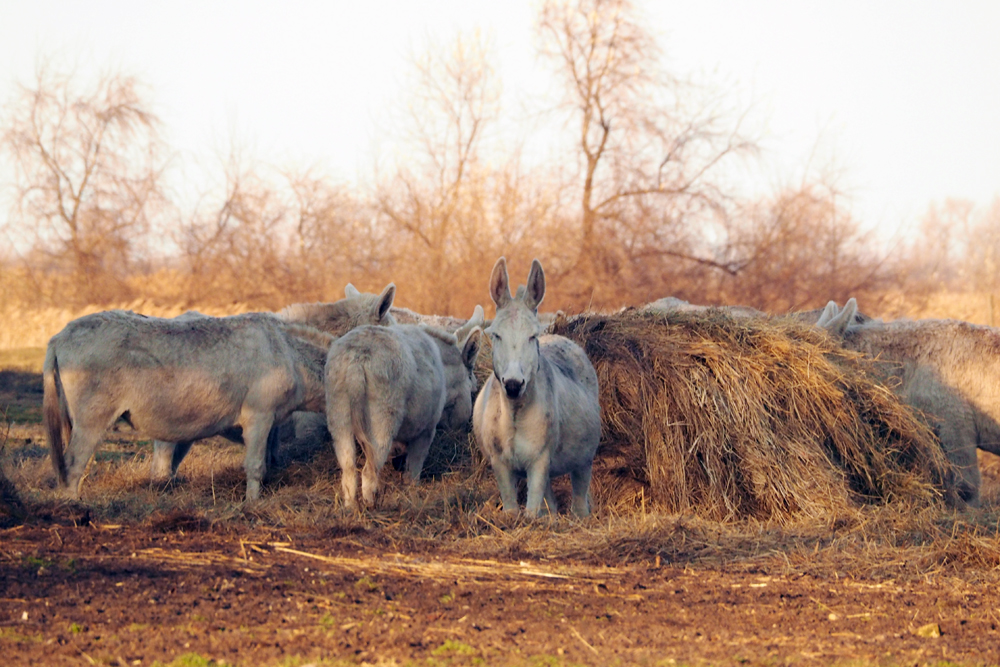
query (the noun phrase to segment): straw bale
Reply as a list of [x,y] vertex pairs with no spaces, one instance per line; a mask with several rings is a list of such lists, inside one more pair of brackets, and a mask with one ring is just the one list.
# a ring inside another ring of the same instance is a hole
[[[891,391],[876,383],[864,359],[833,344],[824,333],[790,319],[735,318],[719,309],[696,313],[651,313],[632,310],[609,315],[589,315],[555,321],[552,332],[572,338],[583,347],[596,368],[600,385],[603,425],[602,442],[595,465],[593,495],[602,506],[643,505],[725,521],[747,518],[784,521],[796,516],[822,517],[861,504],[902,500],[930,502],[937,498],[948,465],[934,437],[918,415],[900,403]],[[480,378],[491,374],[488,348],[480,355]]]

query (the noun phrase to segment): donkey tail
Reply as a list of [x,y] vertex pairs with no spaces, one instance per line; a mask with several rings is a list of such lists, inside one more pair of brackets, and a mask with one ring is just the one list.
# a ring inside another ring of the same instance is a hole
[[51,460],[61,486],[67,486],[67,472],[64,454],[64,447],[72,432],[72,425],[60,375],[55,347],[50,340],[43,367],[43,419],[49,442]]
[[368,409],[368,387],[367,374],[362,364],[351,364],[347,373],[346,384],[350,401],[350,409],[352,429],[355,439],[361,444],[367,458],[374,451],[370,434],[371,430],[370,417]]

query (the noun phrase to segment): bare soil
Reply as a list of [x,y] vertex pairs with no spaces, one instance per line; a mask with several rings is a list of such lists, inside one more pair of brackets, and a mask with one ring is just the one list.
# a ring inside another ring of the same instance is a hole
[[344,536],[255,534],[240,535],[201,531],[197,520],[180,517],[167,526],[73,526],[64,518],[0,532],[0,641],[8,665],[152,664],[191,654],[220,663],[257,665],[323,661],[332,663],[629,665],[690,664],[935,664],[939,661],[989,665],[1000,662],[1000,591],[939,578],[906,582],[768,575],[739,568],[688,568],[652,563],[612,567],[590,563],[470,560],[437,549],[396,554],[379,548],[377,534],[362,533]]

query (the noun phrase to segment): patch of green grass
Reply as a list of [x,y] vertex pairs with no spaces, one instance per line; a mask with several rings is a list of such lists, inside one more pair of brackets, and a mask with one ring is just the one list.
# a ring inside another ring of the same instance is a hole
[[367,588],[367,590],[372,591],[376,590],[380,587],[368,577],[363,575],[354,585],[360,588]]
[[438,656],[447,655],[477,655],[478,651],[473,647],[458,641],[448,639],[439,647],[432,651],[432,655]]
[[83,628],[79,624],[75,623],[71,623],[68,629],[70,633],[75,634],[79,634],[83,632]]
[[34,404],[26,405],[15,403],[3,404],[3,408],[6,418],[10,423],[27,424],[38,424],[42,423],[41,404],[35,405]]
[[153,667],[223,667],[229,663],[217,661],[213,659],[207,658],[195,653],[189,653],[179,656],[169,663],[162,663],[156,660],[153,664]]
[[29,555],[24,558],[24,562],[29,566],[33,568],[41,568],[43,567],[48,568],[54,565],[55,561],[45,558]]
[[44,637],[41,633],[35,634],[25,634],[18,632],[15,628],[7,627],[0,627],[0,643],[6,642],[29,643],[41,643],[45,641]]

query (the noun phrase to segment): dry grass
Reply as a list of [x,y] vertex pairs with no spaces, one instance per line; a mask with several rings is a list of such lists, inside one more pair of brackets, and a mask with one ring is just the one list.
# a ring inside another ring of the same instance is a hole
[[[181,468],[181,478],[169,485],[150,484],[148,474],[151,444],[127,432],[112,434],[84,482],[83,505],[67,504],[56,497],[46,448],[39,446],[40,428],[15,426],[5,457],[7,472],[37,519],[65,520],[66,516],[98,524],[137,524],[156,531],[208,531],[243,535],[262,531],[281,539],[298,534],[314,535],[389,552],[440,551],[471,558],[540,560],[557,559],[599,565],[646,563],[778,573],[806,573],[821,577],[918,578],[935,572],[992,582],[1000,571],[999,505],[990,501],[981,510],[957,512],[938,504],[905,502],[847,507],[820,517],[800,515],[782,521],[749,519],[725,523],[690,514],[667,512],[641,500],[645,487],[637,484],[629,489],[637,497],[634,505],[596,501],[595,515],[583,522],[568,516],[534,520],[502,513],[492,474],[467,445],[453,468],[437,460],[438,472],[414,488],[391,466],[382,471],[383,490],[376,508],[359,514],[345,513],[339,495],[339,471],[330,445],[284,453],[284,465],[268,477],[261,501],[245,504],[241,446],[215,439],[196,444]],[[557,498],[565,503],[570,491],[564,480],[557,484]],[[598,492],[610,496],[609,484]]]
[[[4,304],[0,309],[0,321],[4,321],[4,326],[0,328],[0,350],[25,350],[24,355],[33,360],[31,349],[44,351],[49,339],[71,321],[88,314],[111,309],[131,310],[138,313],[158,317],[176,317],[190,308],[176,303],[163,304],[148,300],[140,299],[135,301],[105,306],[92,305],[80,308],[24,308],[10,304]],[[203,307],[194,308],[208,315],[221,316],[247,312],[254,310],[246,304],[235,303],[223,308]]]
[[[931,502],[948,468],[940,449],[923,423],[889,391],[872,380],[859,356],[836,347],[822,332],[786,319],[735,318],[713,309],[706,314],[686,313],[653,314],[630,311],[621,314],[591,316],[555,322],[554,331],[580,342],[595,365],[600,383],[604,428],[600,457],[619,462],[619,474],[648,485],[649,500],[662,509],[725,521],[747,518],[782,521],[801,514],[818,518],[845,511],[857,502]],[[609,482],[605,478],[597,483],[600,494]]]
[[[1000,466],[984,466],[984,510],[956,512],[934,501],[933,481],[944,462],[915,417],[897,404],[892,394],[870,382],[857,358],[831,349],[825,338],[788,321],[734,321],[721,315],[651,319],[628,313],[559,323],[557,329],[582,341],[595,361],[603,384],[605,439],[594,471],[594,516],[582,522],[567,516],[535,520],[501,513],[495,482],[466,430],[439,434],[421,486],[413,487],[390,465],[382,472],[383,491],[376,509],[357,514],[345,513],[339,495],[339,470],[330,444],[301,444],[283,449],[281,467],[269,474],[261,501],[244,504],[243,447],[218,439],[197,443],[182,466],[180,479],[167,486],[149,483],[150,442],[125,428],[109,433],[83,486],[84,506],[58,500],[40,426],[14,423],[0,463],[36,520],[72,518],[96,523],[134,524],[155,530],[318,535],[387,551],[446,551],[459,556],[496,559],[564,559],[602,565],[644,562],[786,573],[883,578],[914,577],[940,572],[991,582],[1000,568],[998,521]],[[569,496],[568,480],[557,480],[556,496],[564,507]]]

